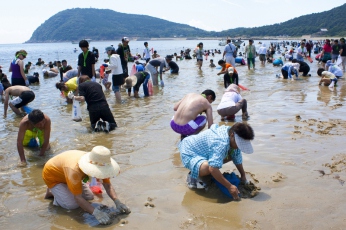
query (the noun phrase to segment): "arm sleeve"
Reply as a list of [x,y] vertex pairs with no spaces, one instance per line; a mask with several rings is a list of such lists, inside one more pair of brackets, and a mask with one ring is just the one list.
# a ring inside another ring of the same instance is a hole
[[163,68],[165,65],[165,63],[163,61],[160,65],[160,75],[162,75]]
[[81,53],[78,57],[78,66],[83,66],[84,63],[82,62],[84,62],[82,54]]
[[79,92],[79,96],[84,96],[85,98],[85,94],[84,87],[81,85],[80,84],[78,88]]
[[115,57],[113,56],[111,56],[110,59],[108,66],[110,69],[115,70],[118,66],[117,65],[117,61]]
[[242,164],[242,155],[240,150],[238,149],[236,150],[235,150],[231,156],[232,159],[234,164],[237,165]]

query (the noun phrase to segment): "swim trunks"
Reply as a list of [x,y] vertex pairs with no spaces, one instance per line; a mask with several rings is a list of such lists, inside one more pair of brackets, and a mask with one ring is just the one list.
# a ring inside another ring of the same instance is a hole
[[35,94],[31,91],[23,91],[17,98],[13,99],[10,103],[16,107],[16,108],[20,108],[25,105],[26,105],[35,99]]
[[174,122],[174,116],[172,119],[170,124],[172,129],[176,132],[183,135],[190,135],[195,134],[198,129],[206,124],[206,117],[201,115],[200,115],[194,120],[189,121],[186,125],[179,125]]

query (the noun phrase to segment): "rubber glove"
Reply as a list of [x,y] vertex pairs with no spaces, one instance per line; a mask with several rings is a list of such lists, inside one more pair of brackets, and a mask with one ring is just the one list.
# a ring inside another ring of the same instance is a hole
[[30,84],[28,79],[26,79],[25,82],[26,86],[30,86],[28,85]]
[[164,81],[162,79],[160,82],[161,87],[164,87]]
[[71,90],[68,94],[68,98],[73,100],[74,96],[73,92]]
[[108,64],[102,64],[102,66],[107,67],[108,67]]
[[116,209],[120,211],[120,213],[127,213],[125,214],[131,213],[131,211],[126,205],[119,201],[121,200],[117,199],[114,201],[114,202],[116,206]]
[[96,82],[96,79],[94,75],[91,79],[92,82]]
[[97,219],[100,224],[107,225],[112,223],[112,222],[108,214],[99,210],[98,208],[95,208],[92,214]]

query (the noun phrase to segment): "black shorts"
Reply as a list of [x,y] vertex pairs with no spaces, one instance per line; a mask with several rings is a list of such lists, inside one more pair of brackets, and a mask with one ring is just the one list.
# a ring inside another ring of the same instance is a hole
[[202,61],[203,63],[203,59],[197,59],[197,63],[198,61]]
[[25,86],[26,86],[25,80],[22,78],[12,78],[11,81],[12,82],[12,86],[18,85]]
[[147,63],[151,60],[150,59],[151,58],[146,59],[146,63]]
[[35,95],[33,91],[25,91],[20,94],[19,99],[17,98],[11,101],[11,105],[12,104],[17,108],[21,108],[21,107],[26,105],[35,99]]
[[126,82],[124,81],[125,77],[124,74],[120,74],[116,75],[112,75],[112,80],[113,86],[120,86],[124,84]]

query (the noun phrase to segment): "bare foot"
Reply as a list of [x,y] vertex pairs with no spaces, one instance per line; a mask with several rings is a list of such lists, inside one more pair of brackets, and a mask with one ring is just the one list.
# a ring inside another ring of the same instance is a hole
[[18,167],[23,167],[27,166],[27,162],[26,161],[22,161],[18,163]]
[[47,188],[46,193],[44,199],[49,199],[54,197],[54,195],[52,193],[49,188]]

